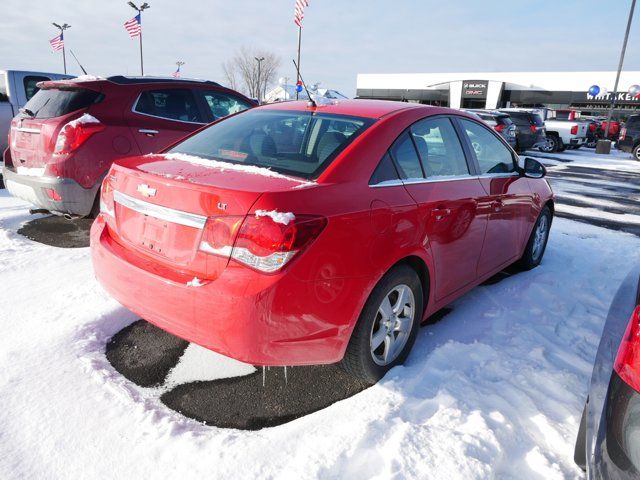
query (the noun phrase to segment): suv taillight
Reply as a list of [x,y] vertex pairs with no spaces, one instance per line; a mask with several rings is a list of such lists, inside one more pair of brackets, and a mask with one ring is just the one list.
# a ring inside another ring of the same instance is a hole
[[597,128],[597,124],[595,123],[590,123],[589,125],[589,129],[591,132],[595,132]]
[[530,129],[532,133],[537,133],[537,126],[535,125],[530,125]]
[[59,132],[54,149],[54,154],[67,154],[73,152],[83,144],[93,135],[107,128],[96,119],[88,114],[84,114],[83,116],[64,125]]
[[623,127],[620,131],[619,140],[624,140],[626,136],[627,131],[626,127]]
[[308,246],[313,239],[317,237],[327,224],[327,218],[311,216],[297,216],[293,218],[287,217],[285,221],[277,221],[269,215],[260,216],[249,215],[245,217],[240,216],[212,217],[207,220],[199,248],[203,252],[234,259],[238,262],[264,273],[273,273],[281,269],[299,252]]
[[113,184],[115,180],[115,176],[110,173],[103,179],[100,195],[100,212],[107,215],[111,217],[115,217],[114,202],[114,188]]
[[619,347],[616,359],[614,365],[614,369],[623,381],[635,390],[640,392],[640,306],[637,306],[632,314],[626,330]]
[[499,124],[494,127],[494,128],[497,132],[502,133],[502,132],[506,127],[506,125],[504,124]]
[[570,132],[572,135],[576,135],[578,132],[578,127],[579,126],[575,125],[571,128]]

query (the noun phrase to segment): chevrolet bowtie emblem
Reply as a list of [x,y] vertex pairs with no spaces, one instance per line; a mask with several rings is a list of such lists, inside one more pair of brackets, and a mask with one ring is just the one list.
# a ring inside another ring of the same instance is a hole
[[156,195],[156,189],[152,188],[145,184],[141,184],[137,186],[137,191],[142,195],[145,197],[152,197]]

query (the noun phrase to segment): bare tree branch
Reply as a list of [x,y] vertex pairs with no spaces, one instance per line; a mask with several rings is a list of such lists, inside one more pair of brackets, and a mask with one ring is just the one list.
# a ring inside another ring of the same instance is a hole
[[[234,55],[234,56],[222,65],[224,74],[229,87],[241,91],[252,98],[256,98],[260,99],[264,98],[267,88],[276,82],[277,74],[281,61],[279,57],[273,53],[263,50],[250,49],[247,47],[242,47]],[[259,69],[257,58],[265,58],[261,61]]]

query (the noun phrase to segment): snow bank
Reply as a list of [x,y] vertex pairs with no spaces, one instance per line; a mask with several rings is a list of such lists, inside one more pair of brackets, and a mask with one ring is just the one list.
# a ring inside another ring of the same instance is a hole
[[274,222],[277,223],[287,225],[292,221],[295,220],[295,215],[290,212],[280,212],[273,210],[274,211],[258,210],[255,213],[256,217],[262,217],[266,216],[271,217]]
[[183,161],[209,168],[215,168],[223,171],[228,170],[241,172],[268,177],[283,179],[301,184],[314,184],[312,182],[281,174],[267,168],[250,165],[245,165],[208,159],[191,155],[180,153],[169,153],[160,155],[167,159]]

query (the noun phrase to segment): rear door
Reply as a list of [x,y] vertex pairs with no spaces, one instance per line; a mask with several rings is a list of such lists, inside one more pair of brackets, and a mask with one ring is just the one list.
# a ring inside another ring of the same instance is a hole
[[131,111],[126,113],[127,122],[140,149],[143,154],[155,153],[199,128],[207,122],[206,114],[202,110],[191,88],[179,87],[175,88],[163,87],[147,87],[134,99]]
[[469,144],[480,175],[479,180],[485,192],[480,202],[487,211],[489,219],[482,251],[478,265],[478,275],[482,276],[516,260],[521,253],[524,239],[530,226],[530,218],[532,195],[526,178],[521,177],[517,169],[517,161],[512,152],[494,132],[478,122],[460,118],[459,123]]
[[445,116],[424,119],[416,123],[395,142],[390,152],[407,190],[419,206],[422,229],[423,243],[429,245],[434,259],[435,275],[434,283],[436,300],[440,300],[456,292],[476,279],[476,269],[484,238],[487,220],[478,207],[478,199],[484,195],[484,191],[478,179],[472,175],[462,145],[451,119]]

